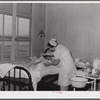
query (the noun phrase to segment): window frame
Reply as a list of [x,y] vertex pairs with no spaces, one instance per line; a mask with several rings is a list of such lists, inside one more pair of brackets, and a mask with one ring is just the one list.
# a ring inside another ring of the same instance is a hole
[[[22,15],[17,15],[16,17],[18,18],[18,20],[17,20],[17,36],[15,37],[15,40],[16,42],[27,41],[29,42],[29,56],[31,55],[31,27],[30,26],[31,26],[31,18],[30,17],[22,16]],[[29,36],[18,36],[18,26],[19,24],[18,24],[19,23],[19,18],[25,18],[25,19],[29,19]],[[18,43],[17,44],[18,44]],[[16,52],[15,52],[16,53]],[[15,55],[16,55],[16,54]],[[26,58],[27,59],[27,58]],[[23,60],[24,60],[24,59]]]
[[[15,40],[15,42],[20,42],[20,41],[28,41],[29,42],[29,57],[31,53],[31,16],[26,16],[26,15],[16,14],[16,16],[17,18],[25,18],[25,19],[29,19],[29,36],[18,36],[18,24],[17,24],[17,29],[16,30],[17,30],[17,36],[16,35],[14,40]],[[3,57],[3,48],[4,48],[4,43],[5,41],[11,41],[12,42],[12,39],[13,38],[12,35],[11,36],[6,36],[4,35],[4,20],[6,20],[4,19],[4,15],[8,15],[13,17],[11,12],[6,12],[4,11],[4,12],[0,10],[0,14],[3,14],[3,27],[2,27],[3,29],[2,29],[2,35],[0,35],[0,41],[4,42],[2,43],[2,60],[0,60],[5,62],[4,57]],[[24,60],[23,57],[22,60]],[[18,59],[15,59],[15,61]],[[7,62],[9,62],[8,60]],[[18,20],[17,23],[18,23]],[[16,53],[16,52],[15,52]],[[16,55],[16,54],[15,55]],[[11,59],[11,58],[10,58]],[[11,61],[11,60],[10,60]]]

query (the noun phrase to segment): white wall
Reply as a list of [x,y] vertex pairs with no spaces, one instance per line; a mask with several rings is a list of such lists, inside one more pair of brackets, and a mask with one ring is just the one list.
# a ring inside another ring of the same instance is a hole
[[70,49],[74,57],[80,57],[83,61],[87,61],[92,62],[92,58],[93,59],[97,57],[100,58],[100,4],[70,4],[64,3],[66,4],[46,4],[46,33],[47,35],[46,40],[46,44],[51,37],[57,38],[58,42],[64,45],[69,49]]
[[40,53],[44,52],[44,50],[45,38],[39,38],[38,35],[41,30],[43,30],[45,33],[45,4],[32,4],[33,8],[32,6],[32,13],[33,23],[32,30],[33,38],[32,36],[33,40],[32,45],[33,49],[32,47],[33,54],[31,55],[39,57],[40,55]]

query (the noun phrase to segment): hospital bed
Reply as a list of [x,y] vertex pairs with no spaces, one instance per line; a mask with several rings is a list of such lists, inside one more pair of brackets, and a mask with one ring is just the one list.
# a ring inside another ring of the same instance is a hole
[[34,90],[32,84],[32,80],[31,75],[27,69],[23,67],[19,66],[16,66],[14,67],[8,71],[4,77],[0,77],[0,90],[3,91],[33,91]]

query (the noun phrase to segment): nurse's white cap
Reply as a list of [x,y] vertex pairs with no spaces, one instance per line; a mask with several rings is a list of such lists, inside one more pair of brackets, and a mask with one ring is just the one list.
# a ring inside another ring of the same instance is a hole
[[57,46],[57,40],[53,38],[50,38],[52,39],[48,42],[53,46]]

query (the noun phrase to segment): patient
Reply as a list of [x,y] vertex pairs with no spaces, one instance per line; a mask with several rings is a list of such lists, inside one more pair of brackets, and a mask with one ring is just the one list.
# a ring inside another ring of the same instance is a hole
[[42,68],[41,69],[45,67],[48,67],[52,65],[56,65],[55,66],[59,64],[59,61],[55,60],[52,56],[52,58],[50,57],[46,57],[46,58],[42,56],[39,57],[41,58],[37,58],[35,55],[34,57],[30,57],[30,58],[32,61],[33,66],[30,66],[30,68],[38,67],[38,64],[39,65],[42,65],[40,66],[39,67],[39,69],[41,67]]

